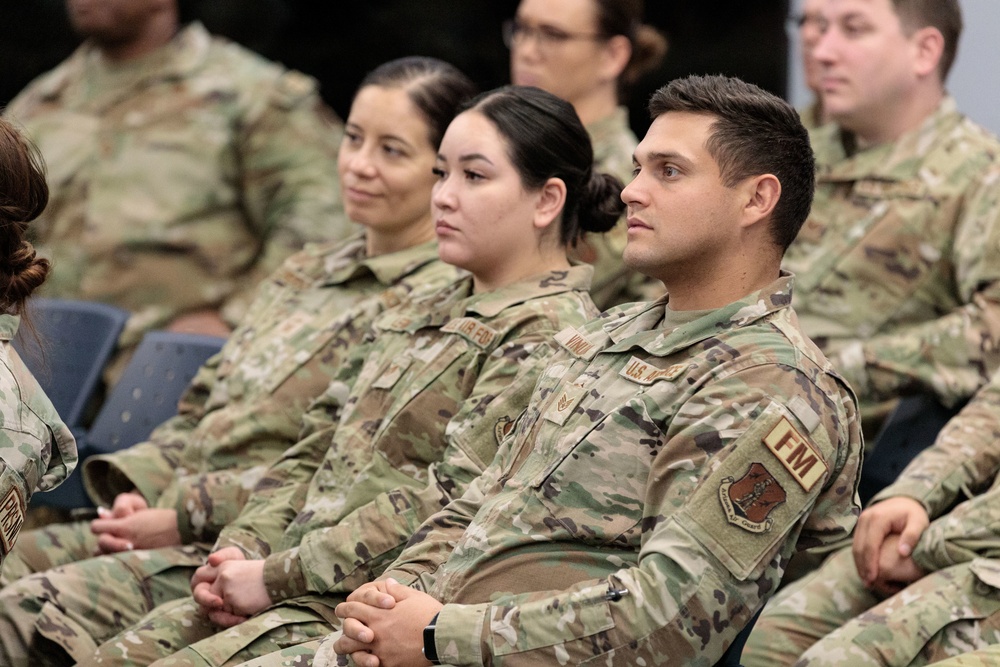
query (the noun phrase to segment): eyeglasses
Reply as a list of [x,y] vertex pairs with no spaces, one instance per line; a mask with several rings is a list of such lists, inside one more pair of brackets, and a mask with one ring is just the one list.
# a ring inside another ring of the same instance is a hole
[[572,33],[548,25],[532,26],[520,22],[516,20],[505,20],[502,26],[503,41],[508,48],[512,48],[517,45],[522,44],[529,38],[534,38],[539,48],[553,48],[573,40],[589,40],[598,41],[606,39],[604,35],[593,33]]
[[801,29],[808,25],[810,26],[814,26],[822,31],[825,29],[826,21],[820,14],[812,13],[810,14],[804,13],[790,16],[788,20],[797,28]]

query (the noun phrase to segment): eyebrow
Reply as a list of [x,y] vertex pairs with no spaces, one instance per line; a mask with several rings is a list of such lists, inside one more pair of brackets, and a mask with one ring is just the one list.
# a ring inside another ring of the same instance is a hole
[[[468,162],[476,160],[481,160],[493,166],[493,162],[489,158],[482,154],[478,153],[472,153],[470,154],[460,155],[458,159],[458,163]],[[439,153],[437,156],[437,161],[447,161],[443,155]]]
[[[386,134],[378,135],[379,140],[392,140],[397,141],[407,146],[411,145],[409,141],[402,137],[394,134]],[[364,132],[364,128],[355,123],[349,122],[345,124],[345,129],[353,129]]]
[[[650,152],[645,155],[647,162],[657,162],[669,160],[691,164],[691,160],[687,157],[679,153],[672,151],[664,151],[662,152]],[[634,153],[632,160],[634,165],[640,164],[637,157]]]

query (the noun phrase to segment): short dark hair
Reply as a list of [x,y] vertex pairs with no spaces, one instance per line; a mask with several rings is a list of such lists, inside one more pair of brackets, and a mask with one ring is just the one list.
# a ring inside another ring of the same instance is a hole
[[408,56],[389,61],[377,67],[366,75],[359,85],[358,90],[371,85],[388,88],[403,88],[410,100],[423,116],[428,125],[429,141],[435,150],[439,147],[443,134],[461,106],[476,93],[476,86],[466,75],[449,63],[432,57]]
[[958,0],[892,0],[894,8],[905,31],[915,31],[925,27],[933,27],[939,30],[944,40],[943,52],[938,67],[942,82],[946,80],[957,55],[958,44],[963,27],[962,13]]
[[791,244],[810,211],[815,184],[815,161],[807,132],[794,109],[782,99],[740,79],[722,76],[692,76],[675,80],[655,92],[648,106],[652,119],[668,112],[685,112],[711,115],[716,118],[705,147],[718,164],[723,182],[727,187],[733,187],[746,178],[772,173],[781,183],[781,195],[772,215],[772,231],[775,242],[784,250]]
[[507,153],[526,189],[539,189],[549,178],[559,178],[565,183],[567,192],[560,229],[560,243],[572,246],[586,232],[604,232],[610,230],[624,211],[624,204],[621,199],[622,184],[616,177],[593,171],[593,150],[589,137],[572,105],[550,93],[536,87],[505,86],[482,94],[469,103],[468,108],[481,114],[493,124],[506,144]]

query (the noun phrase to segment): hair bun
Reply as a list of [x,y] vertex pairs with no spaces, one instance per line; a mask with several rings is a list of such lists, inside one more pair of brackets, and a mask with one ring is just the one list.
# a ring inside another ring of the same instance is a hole
[[578,206],[577,215],[581,229],[586,232],[604,233],[612,229],[625,211],[625,205],[621,198],[623,184],[617,177],[603,172],[591,171],[589,179],[582,191]]

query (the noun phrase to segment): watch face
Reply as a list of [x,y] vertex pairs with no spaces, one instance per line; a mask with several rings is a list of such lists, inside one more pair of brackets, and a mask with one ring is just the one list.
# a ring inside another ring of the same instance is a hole
[[422,652],[425,658],[433,664],[440,664],[438,658],[436,651],[435,638],[435,633],[437,616],[436,614],[429,624],[423,630],[423,643]]

